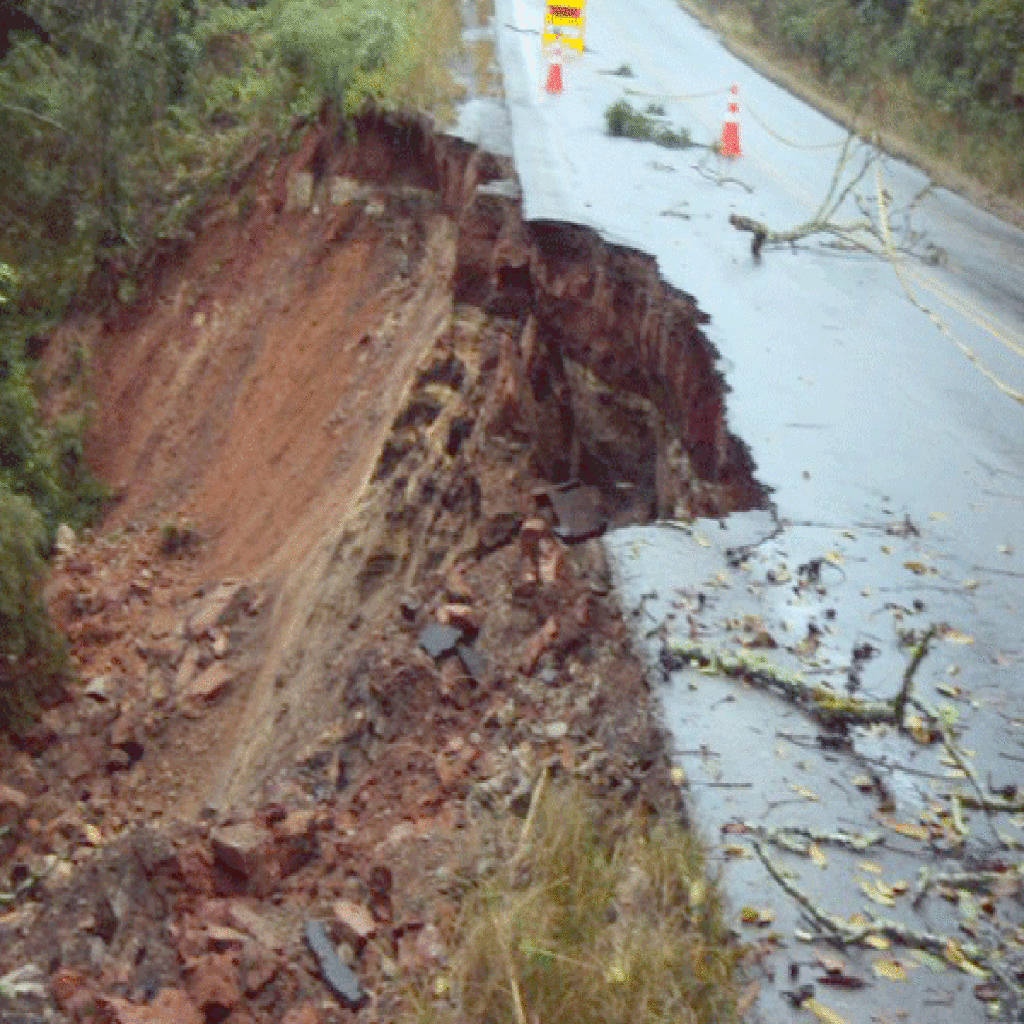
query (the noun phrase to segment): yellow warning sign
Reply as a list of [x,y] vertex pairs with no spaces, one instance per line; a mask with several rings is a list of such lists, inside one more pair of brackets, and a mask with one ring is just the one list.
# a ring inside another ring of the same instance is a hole
[[586,0],[571,0],[567,3],[548,0],[542,34],[542,44],[545,49],[558,37],[564,46],[574,49],[582,54],[585,48],[585,10]]

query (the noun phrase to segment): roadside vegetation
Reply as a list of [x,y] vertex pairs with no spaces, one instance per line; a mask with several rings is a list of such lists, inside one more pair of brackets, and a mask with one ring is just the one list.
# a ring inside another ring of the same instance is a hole
[[551,1024],[643,1024],[717,1022],[735,1018],[738,946],[727,939],[717,887],[707,878],[703,851],[693,832],[674,822],[647,823],[639,812],[609,818],[578,784],[546,784],[544,775],[535,788],[530,811],[519,831],[506,837],[494,870],[467,892],[450,974],[434,979],[434,986],[414,999],[420,1024],[468,1021],[513,1024],[541,1021]]
[[887,148],[923,164],[942,184],[961,185],[960,177],[972,178],[997,200],[1002,197],[1020,206],[1024,199],[1024,0],[701,0],[679,0],[682,6],[718,30],[729,44],[791,88],[810,97],[862,134],[879,133]]
[[340,118],[371,102],[386,108],[418,108],[443,117],[455,91],[446,69],[459,41],[458,13],[451,1],[276,0],[252,5],[178,0],[11,0],[0,44],[0,359],[0,730],[30,712],[48,677],[66,671],[39,592],[59,522],[80,528],[99,514],[106,495],[86,467],[81,451],[89,354],[82,352],[64,388],[79,395],[79,401],[57,422],[43,422],[38,363],[56,326],[71,312],[133,303],[149,271],[190,241],[197,216],[228,189],[240,216],[253,202],[252,168],[281,152],[328,104]]

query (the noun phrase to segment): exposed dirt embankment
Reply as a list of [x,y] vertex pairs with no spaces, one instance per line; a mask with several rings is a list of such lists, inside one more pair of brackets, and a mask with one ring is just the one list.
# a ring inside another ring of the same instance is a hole
[[253,171],[202,228],[191,251],[168,263],[132,312],[70,326],[47,352],[54,378],[83,345],[93,352],[95,417],[87,454],[121,495],[99,532],[69,544],[56,560],[48,597],[71,642],[83,681],[2,759],[1,888],[28,895],[0,924],[0,974],[28,961],[44,963],[61,1020],[207,1020],[333,1022],[353,1018],[326,990],[302,938],[307,921],[329,918],[336,943],[358,918],[368,931],[352,948],[351,967],[373,998],[359,1019],[396,1021],[409,986],[436,973],[457,938],[453,866],[479,846],[465,837],[525,808],[541,770],[580,778],[594,793],[673,815],[680,808],[641,662],[634,655],[596,535],[608,526],[669,514],[719,514],[763,501],[744,446],[727,431],[722,386],[694,299],[666,287],[650,257],[609,246],[584,228],[522,222],[511,166],[421,125],[373,116],[358,124],[357,141],[318,128],[292,157]]
[[[523,224],[510,166],[451,138],[439,138],[418,126],[377,117],[361,124],[356,148],[323,137],[308,146],[313,191],[322,177],[324,196],[343,179],[380,184],[385,219],[409,218],[402,230],[407,293],[368,341],[372,347],[393,346],[395,357],[408,360],[396,384],[405,388],[360,487],[350,489],[320,534],[322,542],[297,580],[286,586],[274,635],[282,639],[265,664],[250,727],[229,776],[228,794],[237,799],[250,779],[262,776],[277,753],[300,741],[309,707],[328,706],[338,677],[403,596],[417,592],[416,606],[429,604],[444,573],[506,545],[533,514],[547,514],[563,536],[598,532],[604,524],[641,521],[655,516],[723,513],[763,501],[745,448],[725,427],[723,382],[714,368],[714,351],[699,329],[703,319],[693,299],[666,286],[650,257],[606,245],[592,231],[563,224]],[[344,232],[333,231],[334,245],[359,227],[346,218]],[[553,484],[562,488],[551,496],[539,492]],[[503,649],[494,630],[494,654]]]

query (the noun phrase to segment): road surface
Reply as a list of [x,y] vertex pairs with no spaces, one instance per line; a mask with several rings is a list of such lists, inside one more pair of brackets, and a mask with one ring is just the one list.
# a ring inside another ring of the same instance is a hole
[[[565,68],[563,95],[546,95],[539,33],[544,9],[536,0],[498,0],[494,24],[526,217],[592,225],[605,239],[654,254],[667,281],[692,295],[706,313],[728,385],[729,427],[750,445],[760,481],[772,489],[773,509],[682,529],[655,525],[609,536],[623,599],[656,660],[678,640],[736,651],[743,640],[778,668],[846,693],[852,670],[859,698],[889,698],[897,692],[914,648],[906,643],[935,626],[940,631],[914,676],[915,693],[944,715],[957,749],[983,785],[1024,784],[1024,404],[1024,234],[943,190],[933,190],[913,211],[910,226],[944,254],[935,265],[869,239],[874,252],[839,247],[825,234],[751,258],[750,239],[727,224],[733,212],[785,230],[810,218],[829,190],[845,130],[737,61],[704,29],[667,0],[587,3],[587,53]],[[677,667],[668,674],[663,701],[699,820],[720,859],[738,930],[767,951],[753,1018],[809,1020],[808,1009],[785,996],[810,982],[816,999],[845,1021],[978,1021],[1010,1004],[985,1002],[994,979],[947,965],[965,950],[1021,963],[1021,889],[1001,895],[989,913],[981,898],[930,889],[915,907],[910,902],[922,868],[947,871],[1021,862],[1022,816],[961,810],[949,793],[972,788],[950,751],[885,727],[851,729],[844,750],[822,746],[820,727],[777,692],[766,694],[717,674]],[[884,837],[866,852],[821,841],[821,857],[763,847],[820,908],[835,915],[871,912],[954,941],[946,966],[900,945],[842,952],[848,975],[869,983],[860,991],[820,984],[824,942],[801,943],[793,932],[808,928],[793,897],[753,854],[753,836],[721,833],[740,822]],[[704,149],[673,150],[605,135],[604,110],[623,96],[640,109],[653,101],[703,145],[718,139],[733,84],[739,87],[742,157],[723,162]],[[887,158],[866,175],[858,192],[877,213],[880,193],[897,212],[929,183],[921,171]],[[742,907],[765,913],[760,927],[741,923]],[[854,221],[860,212],[849,203],[837,216]]]

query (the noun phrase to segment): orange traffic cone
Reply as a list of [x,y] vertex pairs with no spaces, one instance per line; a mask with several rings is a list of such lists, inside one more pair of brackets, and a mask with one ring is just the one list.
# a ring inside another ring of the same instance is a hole
[[728,115],[723,125],[720,146],[720,156],[733,158],[742,156],[741,151],[739,133],[739,118],[738,85],[734,84],[731,88],[731,97],[728,107]]
[[555,41],[548,47],[548,57],[549,65],[545,90],[550,95],[560,95],[563,91],[562,64],[562,52],[560,40],[556,37]]

